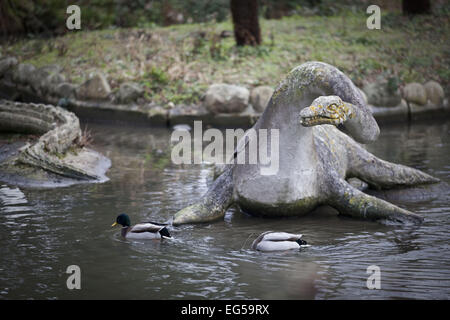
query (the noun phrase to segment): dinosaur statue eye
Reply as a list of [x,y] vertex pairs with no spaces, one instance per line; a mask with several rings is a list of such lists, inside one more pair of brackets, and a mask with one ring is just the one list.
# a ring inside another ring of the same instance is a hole
[[337,110],[337,105],[334,103],[331,104],[327,106],[327,110],[330,112],[336,112]]

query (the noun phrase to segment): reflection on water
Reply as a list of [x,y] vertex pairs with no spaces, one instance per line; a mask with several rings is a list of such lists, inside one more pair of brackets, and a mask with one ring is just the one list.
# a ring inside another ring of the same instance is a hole
[[[325,210],[302,218],[270,219],[250,217],[233,208],[228,211],[224,221],[208,224],[183,226],[172,229],[175,240],[162,242],[122,240],[118,230],[109,227],[119,213],[127,212],[134,223],[147,220],[166,221],[179,209],[195,201],[205,192],[212,178],[211,166],[201,165],[174,166],[170,163],[169,130],[99,125],[89,125],[95,139],[94,147],[113,160],[108,176],[112,179],[104,184],[77,185],[58,189],[22,189],[0,184],[0,220],[2,227],[0,234],[0,297],[9,299],[20,298],[50,299],[59,298],[104,298],[159,299],[197,298],[216,299],[241,298],[245,299],[422,298],[448,298],[450,293],[450,269],[448,235],[450,227],[447,216],[450,212],[448,193],[444,193],[429,201],[401,205],[424,216],[427,221],[419,228],[390,226],[338,217]],[[413,166],[450,182],[450,160],[449,122],[441,124],[430,124],[383,128],[380,139],[369,147],[370,151],[387,160]],[[251,242],[258,234],[268,230],[279,230],[303,234],[312,247],[300,251],[269,254],[250,251]],[[82,273],[81,290],[66,289],[66,267],[73,264],[79,265]],[[377,264],[381,269],[381,290],[368,290],[366,268]]]

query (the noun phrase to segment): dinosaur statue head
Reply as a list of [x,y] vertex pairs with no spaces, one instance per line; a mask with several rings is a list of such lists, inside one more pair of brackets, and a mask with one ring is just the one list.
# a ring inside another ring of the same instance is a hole
[[329,95],[331,96],[321,96],[317,98],[312,102],[311,106],[305,108],[301,110],[300,115],[300,123],[304,126],[308,127],[318,125],[327,124],[338,125],[344,123],[348,118],[352,118],[352,111],[350,107],[343,102],[339,96]]

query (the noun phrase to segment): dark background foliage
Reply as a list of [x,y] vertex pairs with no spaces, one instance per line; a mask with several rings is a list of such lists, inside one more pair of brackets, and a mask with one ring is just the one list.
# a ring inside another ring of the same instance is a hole
[[[168,25],[195,22],[220,22],[230,17],[230,7],[229,0],[91,0],[0,0],[0,34],[4,36],[21,34],[22,35],[39,33],[53,35],[65,32],[65,22],[67,18],[66,9],[71,4],[79,5],[82,11],[82,26],[83,30],[113,27],[141,27],[155,25]],[[370,4],[381,4],[385,8],[401,10],[401,1],[376,1],[360,0],[356,1],[344,0],[259,0],[259,15],[269,19],[277,19],[294,14],[315,15],[321,15],[328,16],[338,14],[340,10],[357,10]],[[448,10],[448,5],[441,8],[447,1],[435,0],[432,5],[439,7],[439,10]]]

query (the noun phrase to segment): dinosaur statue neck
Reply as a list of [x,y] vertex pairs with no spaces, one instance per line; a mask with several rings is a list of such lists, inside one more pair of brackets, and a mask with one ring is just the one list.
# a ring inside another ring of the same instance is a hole
[[[270,102],[263,115],[259,127],[264,128],[274,127],[271,125],[283,123],[301,127],[299,120],[299,114],[302,109],[310,106],[313,100],[320,96],[335,95],[340,97],[351,108],[353,116],[339,128],[360,143],[367,143],[375,141],[379,134],[379,128],[368,107],[364,102],[362,95],[354,84],[346,75],[336,68],[325,63],[319,62],[311,62],[302,65],[292,70],[284,81],[282,81],[274,93]],[[290,128],[294,130],[300,130],[304,133],[311,130],[311,128]]]
[[[379,134],[379,128],[374,120],[372,115],[361,108],[345,101],[344,103],[351,111],[351,115],[348,119],[343,125],[342,131],[346,133],[350,136],[354,138],[357,142],[364,143],[368,143],[372,142],[376,140]],[[371,125],[365,125],[372,123],[375,122],[375,124]]]

